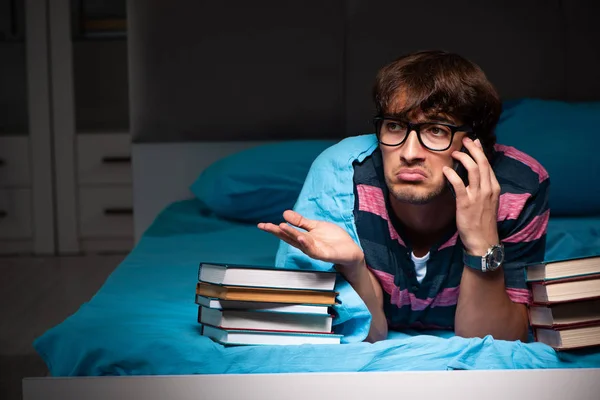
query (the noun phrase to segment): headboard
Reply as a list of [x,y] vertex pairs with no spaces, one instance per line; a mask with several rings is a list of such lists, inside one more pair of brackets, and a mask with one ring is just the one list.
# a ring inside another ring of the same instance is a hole
[[405,2],[390,0],[307,0],[292,2],[278,0],[207,2],[188,0],[129,0],[128,5],[128,24],[130,117],[134,146],[134,196],[136,215],[136,237],[152,218],[151,214],[168,200],[159,183],[143,176],[153,167],[142,162],[141,150],[166,142],[184,147],[191,160],[165,158],[160,168],[161,176],[172,176],[184,170],[195,176],[209,159],[221,157],[245,147],[272,140],[309,139],[332,139],[369,132],[374,109],[371,100],[371,89],[377,69],[402,54],[423,49],[442,49],[459,53],[479,64],[497,88],[503,100],[527,97],[579,101],[600,99],[600,25],[594,21],[600,13],[600,2],[592,0],[498,0],[490,1],[460,0],[449,1],[439,0]]

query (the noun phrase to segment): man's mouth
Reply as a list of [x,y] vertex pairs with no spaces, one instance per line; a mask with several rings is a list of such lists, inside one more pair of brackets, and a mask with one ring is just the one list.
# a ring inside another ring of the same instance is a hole
[[403,168],[397,172],[396,176],[399,180],[409,182],[418,182],[423,181],[427,178],[427,174],[423,170],[416,168]]

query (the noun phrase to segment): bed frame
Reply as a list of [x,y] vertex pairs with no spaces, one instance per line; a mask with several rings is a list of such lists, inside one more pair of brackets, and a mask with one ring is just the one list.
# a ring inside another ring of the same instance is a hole
[[380,399],[395,397],[405,398],[462,400],[471,399],[502,400],[510,398],[533,399],[549,399],[596,400],[600,391],[600,369],[568,370],[556,369],[552,370],[507,370],[461,371],[387,372],[266,374],[236,375],[156,376],[124,377],[52,378],[26,378],[23,383],[23,400],[34,400],[82,399],[91,400],[109,399],[114,400],[142,399],[147,400],[171,399],[178,400],[221,399],[292,400],[325,399],[363,400],[367,398]]

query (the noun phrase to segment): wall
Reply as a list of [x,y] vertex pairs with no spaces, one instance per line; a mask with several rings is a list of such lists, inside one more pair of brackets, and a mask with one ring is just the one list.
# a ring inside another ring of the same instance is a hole
[[600,99],[600,83],[596,70],[600,60],[599,29],[592,19],[600,13],[600,3],[589,0],[503,0],[480,2],[471,0],[412,2],[385,0],[312,0],[292,3],[270,0],[251,2],[240,0],[218,2],[131,0],[129,4],[129,65],[132,133],[135,142],[259,140],[302,138],[336,138],[368,132],[373,111],[370,96],[371,85],[378,68],[402,54],[421,49],[439,48],[460,53],[478,63],[486,72],[505,100],[523,97],[534,97],[575,101]]

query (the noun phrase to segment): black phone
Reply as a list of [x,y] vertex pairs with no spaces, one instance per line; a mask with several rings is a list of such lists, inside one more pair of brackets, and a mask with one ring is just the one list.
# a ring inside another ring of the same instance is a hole
[[[462,180],[466,188],[469,184],[468,179],[468,172],[462,163],[458,160],[454,160],[453,168],[454,170]],[[446,177],[446,183],[454,198],[456,198],[456,194],[454,188],[448,179]],[[460,150],[460,151],[470,155],[470,154],[464,145]]]

